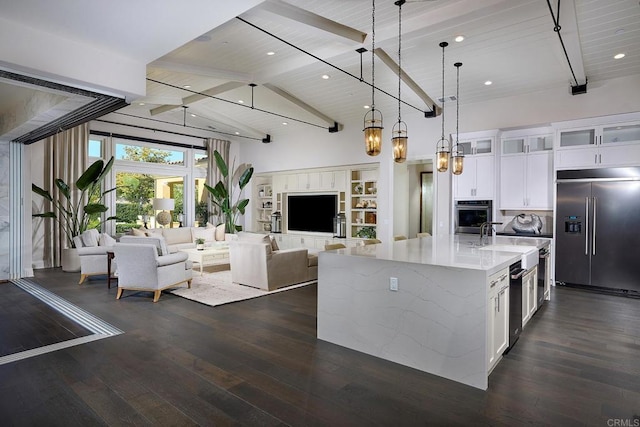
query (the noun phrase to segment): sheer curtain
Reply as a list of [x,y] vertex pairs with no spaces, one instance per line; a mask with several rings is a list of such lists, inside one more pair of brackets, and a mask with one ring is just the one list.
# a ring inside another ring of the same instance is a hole
[[[206,140],[208,160],[206,183],[213,188],[223,177],[218,169],[215,161],[214,152],[218,151],[227,164],[228,166],[229,164],[230,141],[211,138]],[[210,196],[208,199],[208,209],[210,213],[209,221],[216,225],[224,222],[224,218],[221,212],[219,212],[217,207],[211,202]]]
[[[75,187],[75,183],[86,169],[87,165],[87,151],[89,135],[89,124],[85,123],[74,128],[59,133],[43,140],[45,145],[44,164],[44,177],[43,188],[49,191],[53,198],[62,201],[66,200],[54,183],[58,177],[70,186],[73,203],[77,203],[80,193]],[[63,229],[57,221],[49,219],[39,219],[44,229],[44,264],[48,267],[56,267],[61,265],[61,254],[63,249],[69,246]],[[53,208],[49,202],[45,201],[45,210],[50,212]]]

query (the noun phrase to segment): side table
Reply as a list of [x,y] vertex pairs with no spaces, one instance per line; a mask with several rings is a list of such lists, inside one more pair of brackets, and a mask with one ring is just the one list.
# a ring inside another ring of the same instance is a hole
[[113,261],[115,255],[113,251],[107,251],[107,275],[108,273],[107,282],[108,288],[109,290],[111,286],[112,272],[111,274],[112,259]]

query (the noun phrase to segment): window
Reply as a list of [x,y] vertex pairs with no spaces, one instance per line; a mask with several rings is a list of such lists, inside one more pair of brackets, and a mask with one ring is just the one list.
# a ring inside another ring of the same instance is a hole
[[148,146],[128,144],[116,143],[115,159],[150,163],[174,165],[181,166],[185,166],[185,152],[181,151],[148,147]]

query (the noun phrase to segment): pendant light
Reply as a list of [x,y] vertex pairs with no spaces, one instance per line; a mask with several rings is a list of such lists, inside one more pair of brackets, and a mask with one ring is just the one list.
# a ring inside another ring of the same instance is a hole
[[375,0],[372,0],[372,47],[371,51],[372,57],[372,82],[371,86],[372,90],[372,96],[371,109],[365,114],[364,121],[364,127],[365,145],[366,153],[371,156],[377,156],[381,151],[382,132],[383,126],[383,120],[381,112],[375,109]]
[[437,168],[438,172],[445,172],[448,170],[450,149],[450,141],[445,136],[444,130],[445,122],[445,107],[444,102],[445,96],[444,92],[445,86],[444,80],[445,76],[444,63],[445,65],[444,52],[449,43],[446,42],[442,42],[438,45],[442,48],[442,106],[441,110],[442,120],[442,131],[440,140],[436,143],[437,155]]
[[401,26],[402,14],[402,6],[407,0],[399,0],[393,3],[399,7],[398,22],[398,30],[399,34],[398,41],[398,121],[394,126],[392,132],[393,156],[395,163],[401,163],[405,162],[407,153],[407,145],[408,139],[406,123],[401,120],[401,75],[402,71],[401,64],[401,40],[402,30]]
[[457,76],[456,81],[456,138],[455,143],[452,147],[452,173],[455,175],[460,175],[463,171],[463,167],[464,153],[459,143],[459,138],[458,140],[459,132],[459,73],[462,63],[457,61],[454,65],[456,68],[456,72]]

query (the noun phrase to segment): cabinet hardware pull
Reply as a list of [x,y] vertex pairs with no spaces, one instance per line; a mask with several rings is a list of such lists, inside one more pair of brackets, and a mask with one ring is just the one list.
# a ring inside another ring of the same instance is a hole
[[500,312],[500,300],[499,296],[496,296],[497,307],[497,311]]
[[594,154],[594,163],[597,164],[597,154]]
[[589,197],[585,197],[585,255],[588,255],[588,246],[589,216]]
[[602,163],[601,158],[601,154],[597,155],[599,156],[599,163],[601,164]]
[[492,288],[499,282],[497,281],[492,281],[490,287],[491,288]]
[[592,255],[596,256],[596,210],[597,208],[596,197],[593,197],[593,223],[592,244]]
[[508,274],[506,274],[502,275],[499,279],[499,281],[501,281],[505,279],[506,279],[507,275]]

